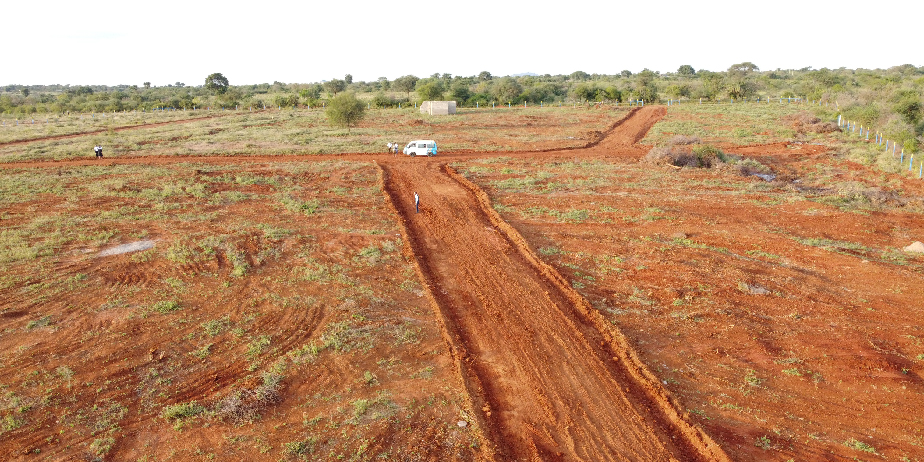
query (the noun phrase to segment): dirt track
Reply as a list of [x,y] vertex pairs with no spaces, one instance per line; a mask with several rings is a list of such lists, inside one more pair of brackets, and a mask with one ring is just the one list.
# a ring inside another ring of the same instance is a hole
[[[386,190],[404,220],[411,246],[437,304],[476,408],[482,409],[481,420],[500,460],[723,460],[728,457],[703,434],[678,415],[656,382],[645,377],[629,348],[603,330],[581,298],[550,268],[540,264],[520,236],[487,208],[485,194],[441,163],[411,159],[381,164],[386,174]],[[637,154],[632,146],[663,113],[663,109],[647,109],[635,112],[621,123],[593,151],[625,155]],[[421,197],[421,213],[415,213],[413,198],[416,191]],[[629,152],[611,152],[622,147]]]

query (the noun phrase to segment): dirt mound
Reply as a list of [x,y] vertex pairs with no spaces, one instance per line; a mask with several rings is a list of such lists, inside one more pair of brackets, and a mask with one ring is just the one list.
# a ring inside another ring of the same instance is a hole
[[824,122],[820,119],[806,112],[799,113],[786,116],[782,119],[790,124],[797,133],[829,133],[841,130],[835,123],[829,122]]

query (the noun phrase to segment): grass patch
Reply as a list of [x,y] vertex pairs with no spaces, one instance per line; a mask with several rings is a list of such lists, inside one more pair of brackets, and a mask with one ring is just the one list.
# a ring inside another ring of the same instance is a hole
[[182,309],[180,303],[174,300],[168,301],[160,301],[151,306],[152,310],[161,314],[167,314],[173,312],[178,311]]
[[162,411],[161,414],[163,418],[169,421],[191,417],[199,415],[205,412],[206,408],[195,401],[165,406]]
[[31,330],[49,326],[53,324],[51,316],[47,315],[38,319],[29,321],[26,326],[26,330]]
[[855,439],[851,439],[843,443],[848,447],[853,449],[875,454],[877,453],[877,450],[873,447],[863,442],[859,441]]

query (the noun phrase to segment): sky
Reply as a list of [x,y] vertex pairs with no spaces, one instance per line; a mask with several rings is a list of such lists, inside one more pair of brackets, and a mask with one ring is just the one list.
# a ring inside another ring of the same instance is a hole
[[552,3],[475,0],[460,2],[417,0],[327,2],[266,0],[250,3],[163,0],[151,2],[47,0],[43,2],[9,2],[3,6],[4,23],[0,31],[0,84],[142,85],[144,81],[156,86],[178,83],[202,85],[207,75],[219,71],[234,85],[280,82],[309,83],[352,75],[357,82],[412,74],[422,78],[435,73],[468,76],[487,71],[496,76],[524,73],[567,74],[577,71],[613,75],[623,70],[673,72],[686,63],[699,70],[723,71],[733,64],[749,60],[762,70],[811,68],[885,68],[903,64],[924,65],[918,21],[924,14],[924,2],[917,0],[885,0],[867,3],[806,0],[782,0],[765,2],[664,0],[631,2],[574,0]]

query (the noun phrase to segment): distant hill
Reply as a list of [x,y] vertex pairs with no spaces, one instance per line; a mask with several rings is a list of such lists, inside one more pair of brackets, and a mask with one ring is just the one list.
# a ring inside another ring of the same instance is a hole
[[520,77],[529,76],[536,77],[540,75],[535,73],[529,72],[524,73],[512,74],[511,77]]

